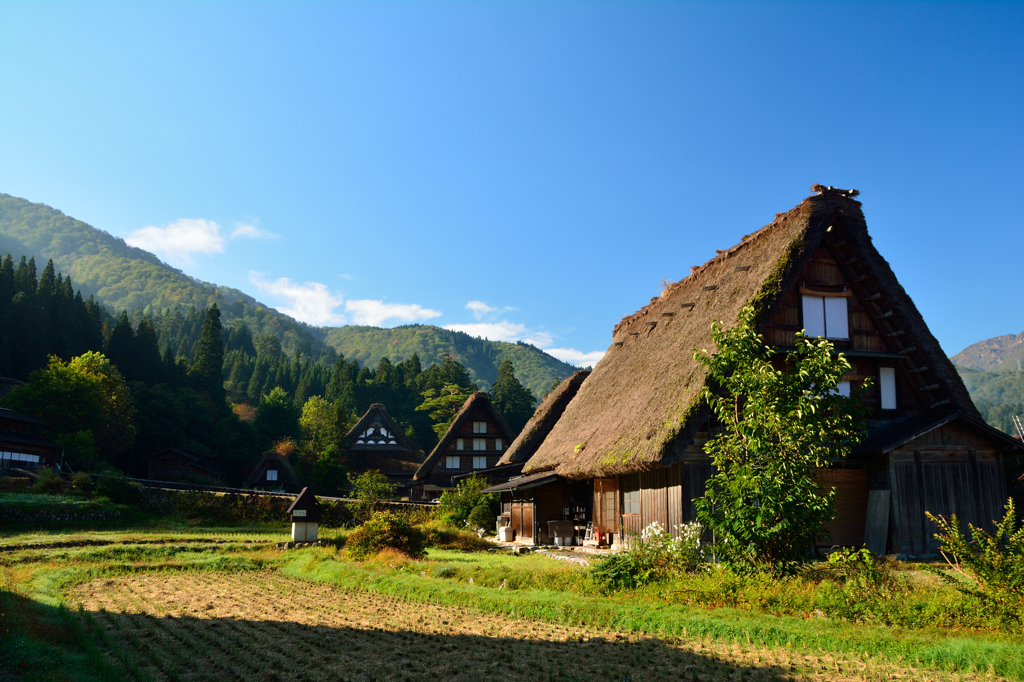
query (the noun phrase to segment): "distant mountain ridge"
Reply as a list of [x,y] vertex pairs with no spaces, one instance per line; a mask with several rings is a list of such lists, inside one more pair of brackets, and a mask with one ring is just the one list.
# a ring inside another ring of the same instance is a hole
[[18,260],[21,256],[34,257],[40,270],[50,258],[58,271],[71,276],[76,289],[81,289],[84,296],[92,295],[116,316],[121,310],[155,312],[170,308],[205,308],[217,303],[225,326],[244,321],[253,334],[269,333],[279,338],[286,353],[303,352],[315,359],[322,357],[329,346],[373,369],[385,355],[397,363],[418,353],[424,368],[450,355],[465,366],[478,386],[486,389],[495,380],[500,363],[507,358],[514,363],[517,378],[539,398],[549,390],[553,380],[567,376],[578,368],[561,361],[528,344],[490,341],[430,325],[412,325],[388,329],[356,326],[318,328],[294,320],[237,289],[198,280],[169,265],[150,252],[128,245],[124,240],[71,217],[47,205],[0,193],[0,256],[10,253]]
[[1015,335],[1011,334],[994,337],[977,342],[957,353],[949,358],[958,366],[981,371],[992,371],[1017,370],[1021,368],[1018,362],[1024,363],[1024,332]]

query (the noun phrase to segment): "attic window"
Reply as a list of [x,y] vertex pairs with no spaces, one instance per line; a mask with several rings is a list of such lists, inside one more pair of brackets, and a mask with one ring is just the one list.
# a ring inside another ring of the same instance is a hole
[[818,337],[832,339],[849,339],[848,322],[847,299],[842,296],[816,296],[804,294],[802,298],[803,318],[803,324],[806,336],[813,338]]
[[464,446],[464,439],[460,438],[456,439],[456,449],[461,451],[465,449]]
[[487,421],[473,421],[473,434],[483,434],[487,432]]
[[486,450],[486,438],[473,438],[473,450],[477,451],[481,451]]
[[503,441],[501,438],[497,438],[496,440],[495,438],[495,450],[500,451],[503,449]]
[[266,481],[278,481],[278,470],[272,469],[268,469],[266,472]]
[[751,267],[751,266],[747,265],[745,266],[736,266],[734,270],[735,271],[749,271]]
[[461,462],[461,458],[457,456],[445,456],[445,469],[459,469]]

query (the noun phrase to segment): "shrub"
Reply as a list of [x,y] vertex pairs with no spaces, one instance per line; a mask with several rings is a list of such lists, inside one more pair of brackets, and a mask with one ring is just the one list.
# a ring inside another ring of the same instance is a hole
[[497,515],[500,502],[495,494],[485,494],[481,491],[489,486],[486,479],[475,476],[461,480],[456,489],[443,492],[438,507],[438,515],[451,525],[458,527],[465,526],[473,510],[482,504],[488,505],[491,510],[491,519],[484,527],[494,526],[494,519]]
[[1016,521],[1014,501],[1011,497],[1005,506],[1006,512],[1002,520],[996,524],[995,533],[991,535],[984,530],[968,524],[971,540],[967,539],[954,514],[949,522],[943,517],[926,512],[927,516],[941,531],[934,536],[942,542],[940,550],[950,567],[967,581],[965,582],[947,574],[939,574],[945,581],[962,593],[975,597],[1007,623],[1019,627],[1024,626],[1024,527]]
[[421,525],[426,538],[426,546],[440,549],[466,551],[466,552],[485,551],[492,546],[488,541],[471,532],[445,526],[441,520]]
[[116,503],[125,504],[140,505],[144,502],[143,485],[130,482],[123,476],[103,476],[95,483],[94,492],[96,496],[105,497]]
[[426,537],[421,530],[409,524],[405,519],[391,512],[385,511],[375,513],[370,519],[350,534],[346,542],[346,553],[351,557],[358,560],[374,555],[387,548],[397,549],[413,557],[422,556],[426,543]]
[[694,522],[679,527],[680,539],[675,539],[664,530],[658,522],[654,522],[643,530],[639,539],[635,538],[630,542],[628,549],[604,558],[594,567],[592,575],[596,582],[607,589],[630,589],[665,579],[681,573],[698,571],[706,566],[706,560],[700,544],[701,526]]
[[92,478],[84,472],[79,471],[72,476],[71,481],[71,488],[77,493],[84,496],[88,496],[93,486]]
[[0,480],[0,491],[23,491],[31,486],[31,481],[28,477],[14,476],[6,476]]
[[478,505],[472,509],[467,520],[469,528],[474,529],[482,529],[489,534],[494,534],[496,527],[496,516],[493,512],[490,505],[485,502]]
[[39,473],[34,486],[35,491],[42,493],[53,494],[58,494],[64,492],[65,486],[65,482],[58,477],[52,469],[46,468]]

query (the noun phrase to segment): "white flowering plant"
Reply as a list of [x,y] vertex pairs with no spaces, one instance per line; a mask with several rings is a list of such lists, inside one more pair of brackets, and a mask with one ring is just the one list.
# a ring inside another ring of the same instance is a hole
[[705,549],[701,542],[702,526],[698,523],[692,522],[676,526],[676,535],[671,534],[656,520],[643,529],[638,538],[634,535],[625,551],[607,557],[594,568],[594,579],[608,589],[627,589],[666,579],[677,573],[703,571],[708,565]]

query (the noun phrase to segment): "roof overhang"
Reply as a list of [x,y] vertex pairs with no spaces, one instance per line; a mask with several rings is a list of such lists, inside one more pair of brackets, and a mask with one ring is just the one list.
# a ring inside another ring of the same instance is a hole
[[853,450],[854,455],[875,452],[886,454],[927,433],[946,424],[956,421],[962,421],[969,427],[983,432],[988,436],[1011,448],[1024,450],[1024,443],[983,422],[961,412],[951,412],[940,415],[927,415],[891,422],[875,429],[862,444]]
[[499,492],[509,492],[545,486],[564,478],[550,471],[519,478],[484,489],[482,492],[486,493]]

